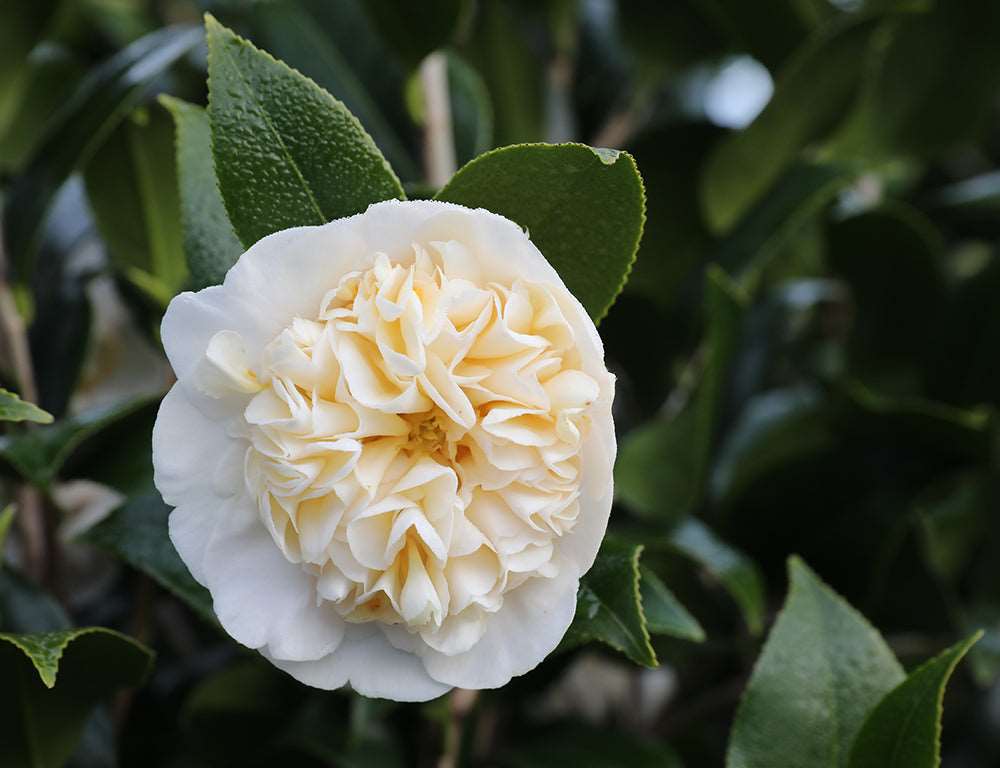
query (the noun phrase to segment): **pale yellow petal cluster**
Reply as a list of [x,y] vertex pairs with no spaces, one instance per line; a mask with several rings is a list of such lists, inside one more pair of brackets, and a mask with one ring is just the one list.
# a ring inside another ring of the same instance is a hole
[[226,390],[253,394],[243,413],[246,480],[266,527],[285,557],[316,577],[316,598],[350,622],[375,622],[403,627],[443,654],[461,653],[480,640],[486,615],[502,608],[505,593],[529,579],[555,576],[554,543],[573,529],[579,515],[580,450],[589,428],[588,408],[600,394],[598,384],[582,370],[570,323],[549,286],[518,279],[511,284],[478,284],[466,278],[472,258],[460,242],[413,244],[411,259],[393,262],[377,253],[372,268],[343,275],[310,317],[296,317],[267,347],[256,366],[249,361],[239,335],[225,330],[211,338],[198,379],[205,393],[221,397]]

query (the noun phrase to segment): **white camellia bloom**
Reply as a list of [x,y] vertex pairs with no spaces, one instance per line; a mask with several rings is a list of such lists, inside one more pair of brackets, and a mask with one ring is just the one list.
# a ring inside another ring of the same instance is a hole
[[156,484],[172,511],[169,535],[194,577],[211,591],[218,620],[231,635],[304,683],[329,690],[349,683],[362,694],[401,700],[427,700],[455,687],[494,688],[533,668],[558,645],[574,615],[579,577],[591,566],[604,534],[612,501],[612,467],[616,450],[611,413],[614,386],[594,324],[523,230],[502,216],[438,201],[385,201],[351,218],[274,233],[247,250],[220,285],[174,298],[162,323],[162,340],[178,380],[161,405],[152,441]]

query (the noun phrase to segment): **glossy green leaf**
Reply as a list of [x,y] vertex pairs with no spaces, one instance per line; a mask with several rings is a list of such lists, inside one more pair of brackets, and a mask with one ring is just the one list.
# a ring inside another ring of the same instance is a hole
[[25,275],[37,248],[43,222],[57,191],[73,171],[84,165],[112,130],[148,93],[160,76],[202,40],[201,30],[187,26],[175,26],[153,32],[125,48],[88,74],[51,123],[32,160],[12,186],[5,201],[4,218],[6,241],[13,264]]
[[718,538],[713,531],[697,518],[689,517],[669,534],[668,545],[699,565],[723,586],[737,604],[750,631],[756,635],[763,630],[765,603],[763,578],[756,564],[744,554]]
[[94,627],[42,634],[0,634],[0,674],[7,685],[0,701],[0,743],[5,765],[38,768],[59,768],[71,756],[92,708],[119,689],[139,685],[148,674],[153,656],[151,651],[131,638],[109,629]]
[[576,616],[563,641],[563,647],[570,647],[597,640],[625,654],[634,662],[650,668],[658,664],[650,639],[643,610],[640,583],[639,560],[643,545],[630,544],[613,538],[606,538],[593,566],[581,580],[577,601]]
[[46,424],[53,422],[53,416],[32,403],[20,399],[17,395],[4,389],[0,388],[0,421],[20,422],[25,421]]
[[592,148],[578,144],[532,144],[506,147],[486,153],[460,169],[435,198],[473,208],[483,208],[505,216],[526,229],[535,244],[594,319],[600,321],[625,283],[641,238],[645,215],[645,197],[641,178],[632,157],[624,152]]
[[982,632],[977,632],[919,667],[892,691],[886,695],[866,720],[851,749],[849,768],[938,768],[940,764],[940,744],[943,697],[947,683],[958,664],[969,650],[982,636]]
[[880,16],[850,16],[844,21],[822,29],[791,57],[778,76],[773,98],[751,125],[725,139],[711,156],[702,180],[701,196],[709,225],[717,232],[727,233],[792,164],[803,148],[835,127],[856,94],[869,48],[882,20]]
[[183,286],[187,278],[182,242],[181,215],[176,168],[172,155],[175,144],[174,131],[170,117],[158,109],[141,108],[130,115],[103,144],[87,165],[84,172],[88,196],[100,232],[108,246],[112,260],[117,270],[153,300],[164,307]]
[[399,181],[357,119],[338,101],[306,77],[243,40],[208,15],[206,25],[209,50],[209,113],[216,173],[229,216],[241,241],[248,246],[272,232],[295,226],[317,224],[364,211],[371,203],[403,196]]
[[645,566],[640,566],[640,599],[648,630],[651,635],[666,635],[696,642],[702,642],[705,638],[705,633],[700,624],[687,610],[654,572]]
[[865,720],[884,695],[904,679],[903,671],[883,639],[865,618],[826,585],[798,558],[789,559],[790,586],[787,600],[762,651],[739,706],[731,733],[726,763],[728,768],[807,768],[848,766],[849,751]]
[[176,154],[177,177],[179,189],[184,252],[193,287],[198,288],[221,283],[226,273],[242,253],[243,249],[232,228],[217,183],[212,156],[210,127],[207,113],[203,108],[163,95],[160,100],[173,116],[177,133]]
[[669,420],[657,418],[628,434],[621,444],[615,470],[615,493],[639,516],[662,521],[677,521],[692,513],[701,502],[704,494],[717,427],[730,365],[741,336],[742,319],[746,308],[746,298],[720,268],[712,266],[706,274],[705,303],[708,326],[703,347],[704,361],[696,391],[679,413]]
[[169,538],[168,519],[171,510],[156,493],[148,493],[133,498],[105,519],[86,531],[84,539],[112,553],[136,569],[150,576],[161,585],[179,597],[200,615],[215,624],[211,595],[207,590],[195,581],[179,556]]
[[9,464],[28,481],[46,488],[58,474],[64,463],[83,442],[95,436],[103,429],[126,417],[149,404],[150,398],[143,397],[94,408],[27,432],[0,436],[0,457]]
[[406,180],[419,179],[420,171],[408,140],[412,126],[402,118],[401,102],[405,71],[401,64],[397,66],[392,51],[368,17],[369,3],[365,0],[271,0],[252,6],[252,39],[274,56],[311,79],[341,102],[360,122],[399,176]]

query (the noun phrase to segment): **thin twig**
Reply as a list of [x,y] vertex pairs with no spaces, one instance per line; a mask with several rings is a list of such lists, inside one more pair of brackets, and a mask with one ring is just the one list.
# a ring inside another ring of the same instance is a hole
[[420,77],[423,88],[425,107],[424,159],[427,181],[431,186],[440,187],[447,183],[456,170],[456,162],[449,91],[446,55],[440,51],[427,56],[420,67]]
[[443,753],[436,768],[457,768],[460,759],[465,718],[475,705],[478,697],[478,691],[463,689],[454,689],[449,695],[450,717],[445,730]]
[[[38,397],[26,326],[17,308],[9,277],[10,271],[2,237],[0,237],[0,342],[0,346],[14,375],[21,398],[36,404]],[[17,516],[25,551],[25,571],[33,579],[41,583],[47,583],[52,575],[49,560],[50,538],[46,526],[43,497],[39,489],[24,484],[18,491],[18,512]],[[3,223],[0,219],[0,233],[3,229]]]

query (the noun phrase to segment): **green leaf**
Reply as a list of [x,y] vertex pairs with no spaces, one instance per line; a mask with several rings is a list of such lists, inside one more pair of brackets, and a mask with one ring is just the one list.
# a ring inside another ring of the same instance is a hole
[[148,674],[153,656],[151,651],[131,638],[109,629],[93,627],[42,634],[0,634],[0,676],[5,682],[4,696],[0,697],[0,740],[6,765],[39,768],[58,768],[71,756],[92,708],[119,689],[139,685]]
[[206,111],[202,108],[168,96],[160,96],[160,102],[174,117],[176,132],[176,161],[179,190],[184,251],[193,287],[200,288],[221,283],[226,273],[244,251],[234,232],[228,217],[215,174],[212,154],[210,125]]
[[32,155],[35,148],[43,137],[46,124],[71,95],[84,73],[83,66],[74,53],[56,44],[47,42],[37,46],[28,57],[25,63],[26,71],[22,74],[24,85],[15,108],[4,115],[0,106],[0,171],[13,174],[19,171]]
[[400,120],[404,71],[393,59],[393,52],[385,44],[367,14],[368,3],[356,0],[271,0],[252,5],[253,39],[272,54],[311,79],[341,102],[360,121],[397,174],[407,180],[419,178],[420,171],[404,138],[409,136],[411,124]]
[[314,225],[361,212],[374,202],[403,196],[401,184],[371,139],[354,116],[343,105],[309,79],[250,44],[209,16],[205,17],[209,52],[209,115],[216,172],[222,196],[238,238],[247,246],[276,231],[300,225]]
[[818,389],[804,387],[771,390],[751,398],[745,403],[735,424],[729,429],[714,465],[710,484],[712,498],[726,504],[731,504],[756,483],[780,471],[789,464],[830,451],[837,445],[835,411]]
[[840,121],[856,93],[872,38],[881,27],[882,16],[856,15],[818,31],[791,57],[778,76],[772,100],[750,126],[724,140],[711,156],[702,178],[701,197],[709,225],[717,232],[727,233],[792,164],[806,145],[827,133]]
[[639,560],[643,546],[606,538],[593,566],[581,580],[577,601],[576,616],[563,641],[563,647],[567,648],[596,640],[602,642],[623,653],[636,663],[648,667],[656,667],[658,663],[650,639],[643,610],[640,588]]
[[22,400],[15,394],[0,388],[0,421],[20,422],[25,421],[46,424],[53,422],[52,415],[33,404]]
[[132,113],[104,143],[86,166],[84,173],[88,197],[100,232],[108,246],[113,264],[118,271],[163,308],[182,287],[187,278],[182,242],[181,214],[176,167],[173,156],[175,142],[173,125],[168,115],[157,109],[140,108]]
[[914,671],[892,691],[886,695],[866,720],[852,747],[849,765],[853,768],[937,768],[940,764],[940,746],[942,703],[946,685],[957,665],[969,650],[984,634],[980,631],[944,651]]
[[705,633],[699,622],[693,617],[653,571],[644,566],[640,566],[640,593],[642,609],[645,616],[647,628],[650,634],[661,634],[695,642],[702,642],[705,638]]
[[747,299],[721,269],[713,265],[706,274],[705,311],[708,325],[704,345],[704,360],[702,374],[695,393],[680,412],[670,420],[657,418],[628,434],[622,443],[615,469],[615,493],[639,516],[660,521],[677,521],[692,513],[703,500],[711,456],[731,361],[739,343]]
[[664,743],[644,738],[635,733],[571,723],[548,725],[538,736],[518,739],[517,744],[499,754],[498,764],[507,768],[608,768],[682,768],[682,763],[674,750]]
[[411,68],[416,67],[426,55],[446,45],[456,33],[460,21],[468,6],[467,0],[434,0],[417,4],[403,0],[367,0],[365,8],[375,22],[379,30],[392,47]]
[[27,480],[41,487],[47,487],[58,474],[64,463],[84,441],[95,436],[103,429],[147,406],[152,401],[147,396],[97,407],[25,433],[0,436],[0,457],[8,463]]
[[7,197],[3,219],[10,257],[22,276],[27,275],[37,246],[43,222],[57,191],[74,170],[84,165],[121,119],[143,100],[161,75],[202,40],[201,30],[185,25],[158,30],[136,41],[89,73],[50,124],[31,162],[13,184]]
[[540,141],[544,136],[543,130],[546,76],[542,59],[526,38],[522,28],[523,12],[531,6],[494,2],[476,4],[475,22],[460,52],[479,71],[487,85],[495,114],[495,139],[498,145],[504,145]]
[[485,152],[493,146],[494,113],[488,90],[480,75],[455,52],[447,51],[447,71],[456,161],[461,164],[467,163]]
[[83,539],[117,556],[136,569],[146,574],[181,599],[210,623],[216,623],[211,596],[206,589],[194,580],[170,541],[168,530],[168,518],[171,510],[156,493],[149,493],[131,499],[105,519],[85,532]]
[[2,568],[5,549],[6,537],[14,517],[17,507],[13,504],[8,504],[0,513],[0,568]]
[[908,154],[931,157],[988,128],[989,100],[1000,82],[1000,8],[991,0],[967,0],[958,3],[937,1],[932,4],[928,12],[904,16],[895,27],[892,36],[866,75],[862,93],[856,109],[832,143],[831,151],[868,163]]
[[746,212],[738,223],[719,245],[712,258],[729,273],[737,277],[751,291],[759,280],[761,272],[780,255],[788,251],[790,243],[818,216],[855,177],[856,173],[849,168],[829,164],[808,162],[794,165],[778,179],[765,196]]
[[500,148],[480,156],[459,170],[435,198],[473,208],[480,207],[505,216],[526,229],[535,245],[555,268],[568,287],[597,322],[605,315],[626,281],[637,250],[645,221],[645,198],[641,177],[630,154],[613,150],[595,149],[579,144],[528,144]]
[[670,547],[697,563],[719,582],[736,602],[750,631],[758,635],[763,629],[765,602],[763,579],[756,564],[744,554],[719,539],[712,530],[696,518],[690,517],[670,532],[668,540]]
[[40,40],[58,5],[57,0],[40,0],[40,2],[6,3],[0,14],[0,136],[15,117],[23,99],[28,93],[30,83],[28,58],[31,51]]
[[813,27],[827,15],[833,12],[833,6],[827,2],[818,3],[814,0],[760,0],[754,3],[747,3],[742,0],[695,0],[696,5],[705,9],[704,14],[715,16],[719,24],[731,33],[747,52],[758,59],[772,70],[781,65]]
[[799,558],[791,557],[788,564],[790,584],[788,598],[761,653],[738,708],[730,739],[726,762],[728,768],[815,768],[821,766],[847,767],[850,748],[867,716],[887,692],[904,679],[903,670],[877,631],[860,614],[819,579]]
[[714,245],[696,195],[691,191],[696,189],[705,158],[721,131],[718,127],[700,123],[672,123],[665,126],[657,126],[642,133],[626,147],[642,170],[647,199],[647,218],[638,255],[626,289],[629,293],[640,293],[669,311],[678,299],[681,290],[696,268],[708,259]]
[[0,569],[0,630],[11,633],[43,633],[68,629],[72,625],[69,618],[59,603],[51,596],[13,571]]
[[[855,313],[849,348],[852,370],[865,381],[910,394],[920,387],[922,375],[921,364],[928,366],[936,353],[935,345],[927,342],[938,333],[941,315],[946,313],[947,289],[942,268],[943,238],[932,222],[916,211],[898,203],[838,221],[829,230],[827,261],[831,267],[850,287]],[[890,302],[885,301],[885,287],[888,283],[898,286],[896,298]]]

